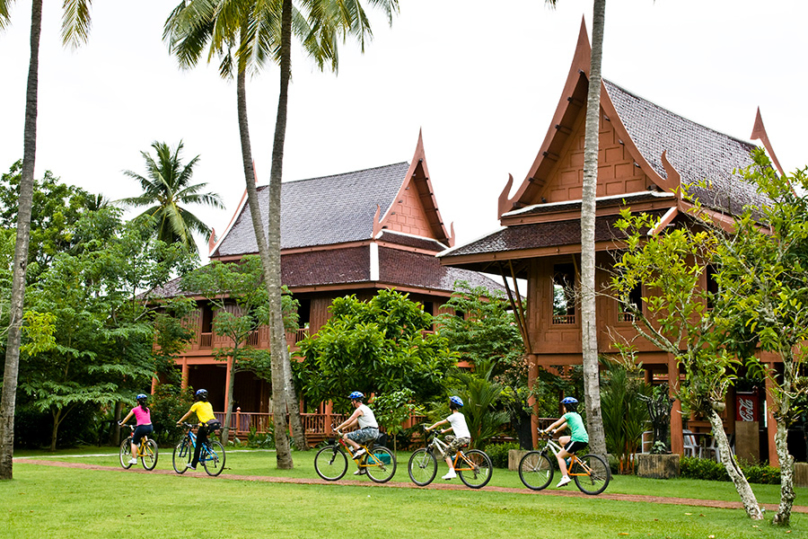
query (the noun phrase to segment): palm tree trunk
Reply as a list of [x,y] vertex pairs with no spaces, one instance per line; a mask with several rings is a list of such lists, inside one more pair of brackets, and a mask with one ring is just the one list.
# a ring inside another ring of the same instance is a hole
[[723,423],[717,412],[711,409],[707,416],[712,428],[713,435],[719,449],[720,457],[721,461],[725,468],[738,493],[747,514],[752,520],[762,520],[763,516],[763,512],[759,505],[746,477],[730,451],[729,443],[724,430]]
[[30,39],[31,54],[29,64],[24,131],[24,153],[18,212],[17,233],[13,266],[13,273],[10,312],[10,321],[4,370],[2,399],[0,403],[0,479],[12,479],[14,473],[12,468],[15,406],[18,377],[26,273],[30,235],[30,224],[32,207],[36,144],[36,123],[38,104],[38,65],[42,15],[42,0],[33,0]]
[[602,51],[605,21],[605,8],[606,0],[595,0],[593,19],[593,43],[592,47],[585,130],[585,144],[581,222],[581,313],[583,368],[586,416],[591,449],[595,454],[606,455],[606,446],[600,403],[596,311],[595,282],[595,239],[596,197],[598,165],[600,108]]

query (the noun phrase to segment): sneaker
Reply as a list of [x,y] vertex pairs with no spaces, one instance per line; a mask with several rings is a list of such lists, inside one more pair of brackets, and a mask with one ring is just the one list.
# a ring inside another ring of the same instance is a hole
[[137,464],[137,458],[134,458],[134,457],[130,459],[128,463],[131,465],[133,465]]
[[197,468],[190,463],[187,463],[186,465],[186,469],[189,469],[195,471],[196,469]]
[[571,482],[569,476],[563,476],[559,482],[556,486],[557,488],[565,486]]
[[442,479],[446,480],[450,480],[456,478],[457,476],[456,472],[453,470],[449,470],[449,471],[446,475],[442,476]]
[[359,470],[355,471],[353,475],[358,476],[365,475],[367,474],[367,470],[364,468],[360,468]]
[[366,451],[364,448],[361,448],[352,454],[354,460],[360,457],[366,453]]

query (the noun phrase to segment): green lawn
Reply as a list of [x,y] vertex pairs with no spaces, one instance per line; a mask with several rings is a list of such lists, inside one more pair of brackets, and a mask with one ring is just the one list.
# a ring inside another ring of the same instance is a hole
[[[383,489],[330,484],[304,485],[274,484],[183,476],[52,468],[16,462],[15,481],[0,483],[0,538],[102,538],[143,534],[151,538],[198,537],[210,538],[325,537],[353,536],[390,539],[400,537],[529,537],[556,538],[645,537],[670,538],[805,537],[808,532],[808,515],[794,515],[791,535],[766,523],[753,524],[741,511],[612,501],[595,498],[579,499],[467,490]],[[736,500],[730,484],[683,480],[664,482],[618,476],[606,492],[616,492]],[[283,472],[274,469],[274,453],[229,453],[226,473],[314,478],[313,453],[295,453],[296,469]],[[46,457],[86,463],[117,465],[117,457],[109,450],[94,450],[90,453],[110,453],[104,457]],[[495,469],[492,485],[521,487],[517,473]],[[761,501],[776,501],[776,485],[754,487]],[[170,453],[164,453],[157,467],[170,469]],[[407,481],[406,466],[402,464],[394,480]],[[808,501],[808,489],[798,489],[798,503]],[[399,454],[399,460],[405,463],[408,454]]]

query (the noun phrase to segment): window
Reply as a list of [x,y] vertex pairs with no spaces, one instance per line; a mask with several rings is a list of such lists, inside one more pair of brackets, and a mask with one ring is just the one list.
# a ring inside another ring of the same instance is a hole
[[428,301],[423,303],[423,311],[426,313],[430,314],[434,314],[434,303],[430,301]]
[[299,299],[299,305],[297,310],[298,316],[298,324],[300,328],[308,327],[310,322],[311,312],[311,299]]
[[553,269],[553,302],[552,325],[560,325],[575,324],[575,270],[573,264],[563,264],[561,265],[555,265]]
[[[628,303],[632,305],[637,311],[642,312],[642,284],[640,283],[631,290],[628,295]],[[635,319],[635,315],[633,314],[631,309],[626,309],[623,303],[619,303],[618,322],[633,322]]]

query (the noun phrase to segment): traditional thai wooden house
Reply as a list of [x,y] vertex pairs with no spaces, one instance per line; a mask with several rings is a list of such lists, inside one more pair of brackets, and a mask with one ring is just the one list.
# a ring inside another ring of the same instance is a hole
[[[583,24],[574,57],[557,109],[538,154],[527,175],[513,196],[509,197],[514,179],[510,177],[496,204],[501,227],[478,240],[446,250],[438,256],[444,266],[511,275],[527,280],[527,302],[524,335],[529,353],[531,380],[536,380],[538,369],[582,363],[581,324],[574,297],[565,296],[565,290],[576,283],[580,258],[580,219],[584,153],[584,132],[590,56],[590,44]],[[604,79],[600,107],[599,158],[596,211],[597,287],[606,284],[613,251],[620,248],[621,233],[614,228],[620,210],[628,206],[635,212],[648,212],[661,218],[659,229],[682,218],[690,206],[675,189],[681,184],[687,185],[713,217],[726,220],[748,203],[760,201],[754,187],[744,182],[733,170],[752,164],[750,153],[755,144],[719,133],[664,109]],[[630,316],[621,312],[616,301],[606,296],[597,297],[598,347],[600,353],[614,353],[612,332],[631,338],[635,334]],[[662,352],[645,340],[635,342],[649,381],[669,380],[678,384],[679,372],[673,356]],[[758,407],[751,422],[736,421],[736,396],[732,392],[724,419],[726,431],[738,434],[738,448],[757,445],[758,426],[768,422]],[[684,452],[683,418],[676,403],[671,424],[673,452]],[[776,160],[758,112],[752,139],[759,139],[772,158]],[[773,443],[774,423],[770,415],[766,432],[761,432],[761,443],[769,439],[768,460],[777,462]],[[708,430],[708,423],[692,419],[688,425],[691,430]],[[705,179],[712,184],[708,189],[695,185]],[[637,289],[637,305],[646,291]]]
[[[370,299],[379,289],[390,288],[409,293],[411,299],[422,303],[426,311],[436,315],[451,296],[455,281],[464,280],[474,285],[502,291],[501,285],[478,272],[442,266],[435,255],[454,244],[454,228],[445,224],[438,207],[427,165],[421,134],[411,161],[325,177],[286,182],[282,184],[281,253],[282,280],[299,302],[300,330],[287,334],[287,342],[293,349],[306,335],[316,333],[329,317],[329,307],[334,298],[354,294],[361,299]],[[193,321],[196,336],[177,362],[182,368],[184,384],[208,389],[214,410],[224,410],[228,380],[224,363],[213,358],[214,349],[225,346],[226,338],[212,332],[213,311],[204,298],[198,298],[199,308]],[[210,246],[211,260],[236,261],[246,255],[258,253],[246,192],[222,237]],[[234,403],[243,412],[268,413],[270,390],[267,383],[249,372],[236,373]],[[254,333],[249,344],[261,348],[269,348],[269,330],[264,326]],[[263,222],[268,223],[268,188],[264,186],[257,188]],[[154,292],[158,296],[169,297],[182,293],[177,280]]]

